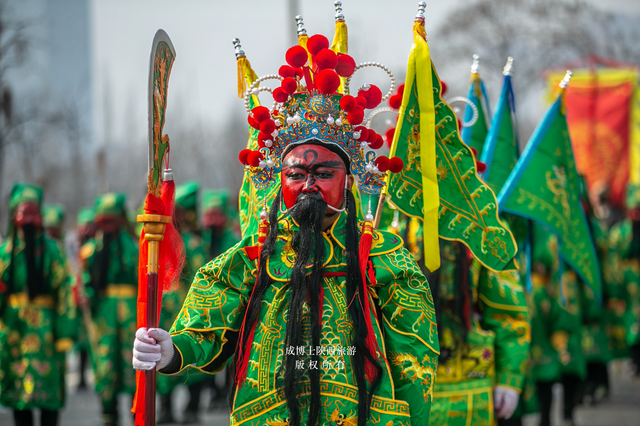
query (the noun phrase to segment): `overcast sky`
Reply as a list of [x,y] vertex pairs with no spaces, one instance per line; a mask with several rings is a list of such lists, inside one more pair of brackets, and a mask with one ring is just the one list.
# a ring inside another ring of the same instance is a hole
[[[169,82],[169,104],[166,132],[170,132],[173,120],[192,120],[200,118],[221,127],[232,111],[242,111],[242,101],[236,99],[236,64],[231,40],[236,37],[241,39],[243,48],[258,75],[273,73],[284,63],[284,55],[296,26],[289,8],[290,0],[237,0],[233,1],[191,0],[92,0],[90,11],[93,79],[94,131],[99,141],[109,126],[111,135],[128,135],[137,139],[146,135],[146,97],[150,48],[155,31],[161,27],[169,34],[178,53]],[[395,73],[402,75],[406,66],[406,60],[412,41],[411,27],[417,8],[417,0],[343,0],[343,11],[348,26],[350,53],[357,62],[374,61],[385,63]],[[320,33],[332,39],[334,23],[334,0],[298,0],[296,11],[302,15],[309,35]],[[428,1],[426,25],[427,35],[442,23],[448,12],[468,0]],[[640,15],[640,0],[590,0],[605,10]],[[388,87],[381,73],[367,70],[365,75],[356,78],[355,84],[367,81]],[[108,124],[104,122],[104,107],[108,103],[115,111]],[[438,43],[437,38],[429,37],[430,44]]]

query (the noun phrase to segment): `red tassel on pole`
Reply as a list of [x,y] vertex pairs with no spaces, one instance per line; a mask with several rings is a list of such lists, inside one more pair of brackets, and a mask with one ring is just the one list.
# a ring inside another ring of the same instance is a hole
[[[144,207],[145,214],[150,215],[168,216],[173,219],[165,225],[164,239],[159,243],[158,274],[148,274],[147,268],[149,243],[145,238],[146,233],[143,228],[140,239],[140,249],[138,273],[137,328],[144,327],[157,327],[159,315],[161,308],[162,295],[178,285],[180,274],[184,265],[185,251],[183,242],[174,224],[175,183],[171,180],[162,182],[161,199],[151,194],[147,194]],[[132,410],[135,414],[135,426],[146,426],[148,422],[144,419],[148,416],[155,416],[155,413],[145,413],[145,398],[155,399],[155,395],[146,395],[147,383],[152,389],[155,376],[141,371],[136,371],[136,393],[134,397]],[[151,315],[152,324],[147,317],[148,303],[156,303],[155,315]],[[155,301],[149,301],[149,284],[152,284],[151,290],[155,293]]]
[[[360,296],[360,300],[367,328],[366,346],[370,353],[375,357],[383,352],[379,348],[371,320],[371,315],[368,290],[367,287],[367,265],[369,261],[369,256],[372,245],[373,233],[373,222],[366,221],[363,225],[359,248],[359,265],[362,278],[362,290]],[[377,372],[372,363],[367,359],[365,362],[365,373],[368,379],[369,383],[373,382],[377,375]]]

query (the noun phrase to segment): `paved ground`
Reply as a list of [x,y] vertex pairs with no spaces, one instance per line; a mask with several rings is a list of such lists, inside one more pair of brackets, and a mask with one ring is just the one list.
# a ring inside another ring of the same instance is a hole
[[[640,380],[632,378],[627,364],[619,363],[611,366],[610,373],[612,384],[610,399],[595,406],[586,407],[582,406],[576,410],[576,426],[627,426],[640,425]],[[101,426],[101,421],[99,415],[100,409],[99,400],[96,394],[91,391],[76,391],[78,376],[72,373],[68,376],[69,391],[67,405],[61,414],[60,426]],[[201,425],[224,426],[229,424],[229,415],[225,405],[219,406],[212,410],[208,410],[205,403],[209,401],[209,391],[204,391],[202,396]],[[174,411],[177,421],[181,420],[181,414],[187,402],[188,393],[185,387],[180,387],[175,396]],[[131,405],[131,397],[122,396],[120,400],[121,425],[128,426],[133,426],[133,419],[128,411]],[[562,393],[561,386],[553,389],[555,394],[554,411],[554,426],[560,426],[560,408]],[[11,411],[0,407],[0,426],[13,426]],[[538,422],[537,414],[526,417],[523,426],[537,426]],[[76,371],[77,360],[72,356],[70,360],[69,371]]]

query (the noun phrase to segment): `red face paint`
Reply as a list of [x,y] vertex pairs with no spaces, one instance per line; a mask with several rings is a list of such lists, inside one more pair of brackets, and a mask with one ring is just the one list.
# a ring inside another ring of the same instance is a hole
[[38,204],[33,202],[25,202],[18,205],[15,212],[15,222],[16,226],[21,227],[25,225],[32,224],[37,226],[41,226],[42,222],[42,218],[40,210]]
[[227,219],[225,212],[220,208],[212,208],[203,213],[202,223],[205,228],[213,227],[214,228],[221,228],[226,225]]
[[105,233],[112,233],[117,231],[120,227],[122,222],[122,218],[115,216],[106,215],[102,216],[96,216],[96,224],[97,228]]
[[342,159],[336,154],[328,149],[318,145],[307,144],[296,147],[287,154],[283,160],[281,176],[284,203],[287,209],[291,208],[296,202],[301,193],[320,193],[326,203],[335,208],[343,208],[344,188],[346,176],[346,167]]

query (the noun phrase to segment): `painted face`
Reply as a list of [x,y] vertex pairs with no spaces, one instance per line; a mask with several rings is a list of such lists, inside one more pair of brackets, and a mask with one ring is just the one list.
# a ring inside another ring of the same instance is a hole
[[18,205],[15,212],[15,222],[16,226],[21,227],[25,225],[32,224],[37,226],[41,226],[42,222],[42,218],[40,210],[38,204],[33,202],[25,202]]
[[120,217],[108,215],[102,216],[96,216],[96,225],[98,229],[105,233],[112,233],[117,231],[120,227],[122,220]]
[[308,144],[299,146],[290,151],[283,160],[281,176],[284,203],[287,209],[292,207],[302,193],[319,193],[327,204],[336,208],[341,208],[343,204],[345,179],[346,179],[346,167],[342,159],[336,154],[328,149],[321,146]]
[[225,212],[221,208],[212,208],[206,211],[205,212],[202,219],[203,226],[207,228],[211,227],[218,228],[222,228],[226,224],[227,220]]

